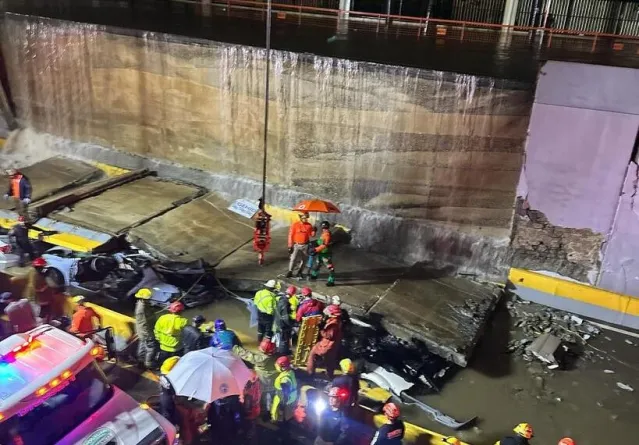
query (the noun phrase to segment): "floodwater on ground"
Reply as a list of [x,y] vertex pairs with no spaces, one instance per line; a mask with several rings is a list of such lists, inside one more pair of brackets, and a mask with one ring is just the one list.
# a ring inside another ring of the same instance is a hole
[[[461,432],[456,432],[457,436],[473,445],[492,445],[520,422],[529,422],[535,429],[534,445],[555,445],[563,436],[571,436],[581,445],[597,445],[617,443],[635,444],[639,435],[639,405],[637,399],[639,388],[639,339],[604,330],[597,338],[590,341],[591,345],[605,352],[597,352],[592,360],[580,361],[575,369],[564,371],[549,371],[536,363],[532,364],[506,353],[512,329],[510,316],[506,307],[500,307],[493,317],[469,367],[458,371],[444,387],[440,394],[421,397],[424,401],[458,420],[479,416],[477,427]],[[241,302],[229,299],[216,302],[208,306],[187,311],[189,317],[201,312],[208,320],[224,317],[229,327],[250,336],[249,347],[256,347],[255,330],[248,327],[249,313]],[[432,421],[426,414],[414,409],[405,409],[406,420],[444,434],[455,433]],[[636,389],[633,393],[618,388],[617,381]]]

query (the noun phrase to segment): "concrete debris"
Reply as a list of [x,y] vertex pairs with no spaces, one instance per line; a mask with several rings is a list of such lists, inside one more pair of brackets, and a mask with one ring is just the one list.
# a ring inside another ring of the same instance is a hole
[[634,388],[626,384],[619,382],[617,382],[616,385],[619,388],[630,392],[634,392]]
[[610,374],[614,374],[615,372],[615,371],[607,369],[603,371],[605,372],[603,373]]
[[562,361],[566,356],[577,355],[582,359],[593,360],[597,357],[595,353],[591,348],[584,348],[583,345],[600,334],[600,329],[586,320],[573,314],[525,301],[515,296],[506,304],[515,326],[515,331],[510,333],[512,340],[508,343],[507,351],[512,354],[520,356],[527,362],[533,362],[536,358],[547,364],[552,369],[556,369],[562,365]]

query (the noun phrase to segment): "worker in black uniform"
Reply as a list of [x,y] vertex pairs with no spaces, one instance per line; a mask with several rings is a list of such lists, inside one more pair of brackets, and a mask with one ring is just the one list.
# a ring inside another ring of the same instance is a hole
[[175,399],[176,393],[170,381],[167,376],[177,363],[180,358],[175,356],[166,359],[162,364],[160,370],[161,374],[159,378],[160,392],[160,414],[175,425],[177,423]]
[[193,316],[191,325],[185,327],[182,332],[182,342],[185,354],[189,352],[206,348],[208,345],[208,338],[200,329],[202,325],[206,320],[202,315],[198,315],[194,317]]
[[359,376],[356,372],[355,366],[351,359],[345,358],[340,361],[339,363],[342,374],[334,378],[331,383],[331,387],[337,387],[347,392],[348,396],[345,402],[346,406],[349,408],[357,404],[360,385],[360,381]]
[[384,405],[383,412],[386,418],[386,422],[378,429],[370,445],[401,445],[405,430],[405,426],[403,421],[399,419],[400,415],[399,407],[394,403],[391,402]]
[[28,256],[29,261],[33,261],[37,256],[35,249],[29,237],[29,228],[43,232],[42,230],[34,226],[27,224],[24,216],[18,216],[18,222],[10,230],[8,234],[12,244],[16,246],[16,252],[19,257],[19,266],[24,267],[26,263],[26,257]]
[[279,295],[277,298],[274,314],[274,325],[276,333],[279,333],[280,337],[278,345],[278,354],[283,355],[290,355],[290,345],[292,334],[293,324],[293,320],[291,317],[290,295],[286,294],[287,295]]
[[509,436],[505,437],[496,443],[495,445],[529,445],[529,441],[534,435],[533,429],[530,424],[526,423],[520,423],[512,430],[517,434],[514,436]]
[[313,445],[347,445],[350,443],[349,432],[349,421],[343,409],[343,401],[340,396],[340,388],[331,388],[329,392],[329,407],[320,414],[318,431],[318,435]]
[[209,406],[207,412],[207,417],[210,428],[210,444],[230,445],[238,441],[238,433],[241,427],[241,419],[242,405],[237,395],[232,395],[213,401]]

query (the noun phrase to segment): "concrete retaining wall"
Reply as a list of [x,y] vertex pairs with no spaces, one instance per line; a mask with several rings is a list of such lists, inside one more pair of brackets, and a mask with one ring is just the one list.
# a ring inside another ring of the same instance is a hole
[[[490,79],[274,51],[271,77],[268,168],[269,200],[276,205],[289,206],[307,193],[336,201],[345,210],[338,220],[354,228],[355,243],[405,257],[409,261],[436,260],[443,264],[453,264],[466,271],[494,274],[504,273],[515,195],[531,101],[531,86]],[[207,185],[235,197],[258,197],[261,177],[264,92],[264,50],[153,34],[133,35],[89,25],[11,16],[6,20],[3,38],[12,91],[22,124],[58,137],[56,148],[127,168],[147,165],[169,175]]]

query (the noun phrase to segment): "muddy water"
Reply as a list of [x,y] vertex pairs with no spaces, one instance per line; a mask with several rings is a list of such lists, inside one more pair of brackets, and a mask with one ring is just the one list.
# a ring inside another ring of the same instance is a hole
[[[423,400],[459,420],[475,416],[480,418],[476,428],[457,434],[461,438],[474,445],[491,445],[519,422],[530,422],[535,429],[536,436],[532,444],[555,445],[563,436],[572,436],[579,445],[639,444],[639,402],[639,339],[627,337],[605,331],[591,344],[607,353],[593,362],[581,363],[576,369],[545,374],[542,367],[528,364],[503,352],[510,338],[510,321],[508,311],[499,309],[469,368],[457,372],[438,395],[424,396]],[[248,313],[241,302],[226,299],[201,309],[187,311],[189,317],[200,312],[209,319],[224,318],[229,327],[250,336],[252,340],[249,346],[255,346],[254,329],[248,328]],[[419,411],[405,409],[405,417],[412,422],[445,434],[454,433],[435,423]],[[616,382],[623,382],[636,389],[633,393],[616,388]],[[611,356],[623,361],[628,365],[617,363]],[[613,370],[615,374],[606,374],[603,370]],[[626,337],[636,345],[625,343]],[[543,380],[535,379],[538,374]]]

